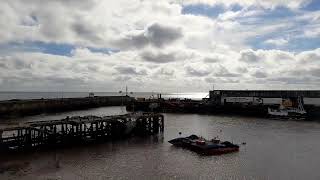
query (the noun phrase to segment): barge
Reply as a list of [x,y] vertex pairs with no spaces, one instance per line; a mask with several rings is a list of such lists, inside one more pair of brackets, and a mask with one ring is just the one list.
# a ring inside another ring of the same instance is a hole
[[168,142],[175,146],[182,147],[203,155],[218,155],[235,152],[239,151],[239,145],[234,144],[228,141],[221,141],[217,139],[207,140],[201,137],[199,137],[195,135],[190,135],[192,136],[176,138],[169,141]]

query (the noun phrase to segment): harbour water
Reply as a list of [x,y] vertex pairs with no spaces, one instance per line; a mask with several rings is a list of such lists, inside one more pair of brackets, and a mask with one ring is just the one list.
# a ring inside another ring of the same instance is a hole
[[[283,121],[248,117],[184,114],[165,114],[165,133],[149,138],[134,138],[83,147],[76,147],[24,154],[9,156],[0,155],[0,179],[320,179],[320,174],[318,170],[320,159],[319,153],[320,149],[320,121]],[[207,138],[218,136],[222,139],[238,143],[246,142],[246,145],[241,145],[240,152],[218,156],[201,156],[193,152],[171,146],[167,141],[178,136],[179,131],[183,135],[197,134]],[[75,115],[109,115],[126,113],[124,107],[105,107],[93,109],[55,114],[33,116],[1,122],[2,125],[26,121],[48,120],[62,118]],[[60,168],[55,167],[55,153],[59,160]]]

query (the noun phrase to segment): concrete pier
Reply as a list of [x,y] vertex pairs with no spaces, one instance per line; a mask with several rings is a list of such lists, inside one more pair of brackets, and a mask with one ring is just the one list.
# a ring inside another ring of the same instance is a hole
[[43,113],[54,112],[58,112],[74,110],[85,109],[104,106],[117,106],[124,105],[133,100],[133,98],[128,96],[93,96],[95,97],[73,98],[67,98],[45,99],[41,99],[19,100],[14,100],[0,101],[0,117],[22,116],[29,115],[34,115]]
[[75,144],[81,144],[89,142],[95,142],[104,141],[109,139],[122,138],[131,135],[150,135],[157,134],[164,131],[164,118],[162,114],[146,113],[141,113],[139,114],[128,114],[124,115],[100,117],[96,116],[72,117],[59,120],[33,122],[10,126],[0,129],[0,151],[21,150],[28,150],[43,147],[51,148],[58,146],[67,146]]
[[281,91],[271,90],[238,90],[215,90],[209,92],[209,98],[203,98],[202,100],[180,99],[170,99],[166,100],[158,97],[157,99],[138,99],[130,104],[130,102],[126,107],[128,111],[131,111],[160,112],[196,113],[230,114],[255,116],[264,117],[269,117],[268,108],[276,109],[285,108],[295,110],[300,104],[306,112],[305,117],[309,119],[320,117],[320,91],[316,90],[303,91],[285,90]]

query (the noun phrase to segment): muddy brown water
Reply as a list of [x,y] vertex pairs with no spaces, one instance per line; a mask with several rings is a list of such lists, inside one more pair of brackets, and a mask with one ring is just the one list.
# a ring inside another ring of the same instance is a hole
[[[29,153],[23,153],[7,156],[0,154],[0,179],[132,179],[320,179],[320,174],[318,170],[320,163],[320,142],[320,121],[283,121],[248,117],[182,114],[165,114],[165,132],[156,136],[145,138],[133,138],[80,147],[72,147],[54,150]],[[218,136],[223,140],[228,140],[238,144],[246,141],[246,145],[241,145],[240,152],[218,156],[202,156],[184,149],[173,147],[167,141],[178,136],[180,131],[184,135],[197,134],[209,138]],[[35,116],[1,122],[2,126],[8,123],[13,124],[17,122],[58,119],[74,115],[108,115],[125,113],[124,108],[116,107],[106,107],[65,113]],[[57,168],[57,161],[60,167]]]

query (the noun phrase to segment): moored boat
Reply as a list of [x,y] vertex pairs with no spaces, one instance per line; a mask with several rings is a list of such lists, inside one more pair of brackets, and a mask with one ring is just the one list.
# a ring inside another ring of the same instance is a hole
[[186,148],[200,154],[207,155],[217,155],[240,151],[239,150],[239,146],[230,142],[226,141],[221,141],[217,139],[207,140],[201,137],[199,137],[195,135],[190,135],[192,136],[185,137],[181,137],[173,139],[169,141],[167,141],[175,146]]
[[304,108],[303,105],[301,97],[296,98],[296,102],[290,99],[283,99],[278,108],[268,108],[268,115],[271,117],[285,118],[292,119],[304,119],[307,115],[307,113]]

